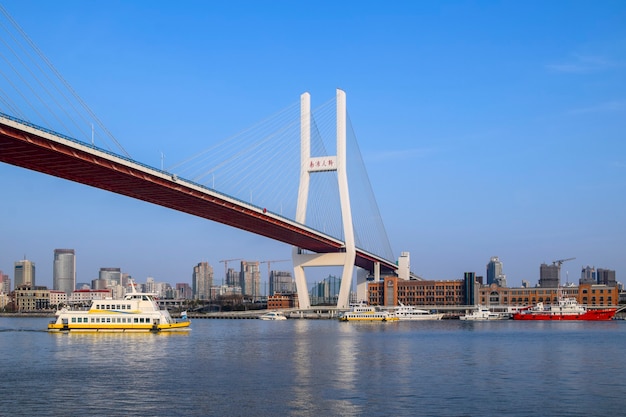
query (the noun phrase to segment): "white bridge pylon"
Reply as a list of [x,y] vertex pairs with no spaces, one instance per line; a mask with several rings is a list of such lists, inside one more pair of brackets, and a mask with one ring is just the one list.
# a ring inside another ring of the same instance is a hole
[[337,147],[336,156],[311,157],[311,148],[310,144],[311,130],[310,93],[301,94],[301,167],[298,197],[296,212],[296,221],[305,225],[309,193],[310,175],[323,172],[336,171],[337,175],[345,245],[344,251],[335,253],[302,253],[301,248],[293,247],[293,260],[294,272],[300,308],[311,308],[304,267],[343,266],[337,308],[349,308],[349,296],[355,264],[356,251],[351,209],[347,175],[346,118],[346,96],[344,91],[337,89],[336,96],[337,119],[336,124],[336,139]]

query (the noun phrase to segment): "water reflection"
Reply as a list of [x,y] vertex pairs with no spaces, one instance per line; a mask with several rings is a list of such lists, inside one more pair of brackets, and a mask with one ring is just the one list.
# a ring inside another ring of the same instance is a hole
[[294,325],[294,344],[292,360],[292,366],[295,371],[294,380],[294,393],[293,397],[290,401],[290,408],[298,410],[305,416],[314,415],[309,410],[313,409],[314,400],[311,388],[312,381],[311,372],[311,365],[314,358],[311,357],[309,337],[309,321],[305,320],[298,320]]

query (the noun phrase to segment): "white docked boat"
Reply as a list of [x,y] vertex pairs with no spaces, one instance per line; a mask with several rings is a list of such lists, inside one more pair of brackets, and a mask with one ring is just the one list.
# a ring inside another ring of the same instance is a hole
[[508,318],[499,313],[493,312],[486,306],[479,305],[477,309],[469,314],[460,317],[460,320],[485,321],[488,320],[502,320]]
[[427,310],[419,309],[413,306],[407,306],[400,302],[400,306],[396,307],[393,311],[400,321],[425,320],[441,320],[444,314],[442,313],[431,313]]
[[259,319],[264,320],[286,320],[287,318],[282,312],[274,311],[270,311],[260,316]]
[[113,299],[93,300],[89,310],[71,310],[64,308],[56,312],[56,319],[48,324],[48,332],[163,332],[189,330],[190,322],[187,318],[186,312],[182,313],[180,321],[173,319],[167,310],[161,310],[156,301],[153,294],[137,292],[132,284],[132,292],[127,294],[123,299]]
[[350,311],[345,312],[338,317],[340,321],[380,321],[384,322],[391,321],[398,321],[398,317],[393,312],[380,310],[373,306],[368,306],[364,304],[360,304],[356,305],[353,305]]

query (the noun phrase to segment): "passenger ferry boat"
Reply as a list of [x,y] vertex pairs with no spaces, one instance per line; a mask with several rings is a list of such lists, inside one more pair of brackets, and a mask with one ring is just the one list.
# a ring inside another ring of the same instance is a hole
[[611,320],[616,314],[616,308],[611,308],[591,309],[579,304],[574,298],[565,298],[559,297],[557,304],[551,305],[545,305],[541,302],[533,306],[523,308],[513,315],[513,320],[571,320],[600,321]]
[[394,321],[399,321],[398,316],[391,312],[379,310],[375,307],[362,304],[352,306],[351,310],[342,314],[338,317],[340,321],[379,321],[383,322]]
[[190,322],[187,318],[186,312],[182,313],[181,321],[172,318],[167,310],[161,310],[151,293],[138,293],[132,284],[132,291],[122,299],[113,299],[93,300],[89,310],[70,310],[64,308],[56,312],[56,320],[48,323],[48,332],[164,332],[189,330]]
[[427,320],[441,320],[444,314],[442,313],[431,313],[425,310],[419,309],[413,306],[407,306],[400,302],[400,306],[396,307],[393,311],[400,321]]

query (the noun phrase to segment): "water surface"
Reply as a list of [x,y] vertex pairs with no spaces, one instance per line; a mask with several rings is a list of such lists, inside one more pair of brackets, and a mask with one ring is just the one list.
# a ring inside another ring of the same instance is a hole
[[49,319],[21,318],[0,318],[0,394],[2,398],[1,415],[138,416],[463,416],[495,415],[504,416],[623,416],[626,387],[626,360],[625,356],[626,322],[521,322],[513,321],[469,322],[454,321],[383,323],[343,323],[333,320],[194,320],[191,331],[183,334],[49,334],[44,330]]

